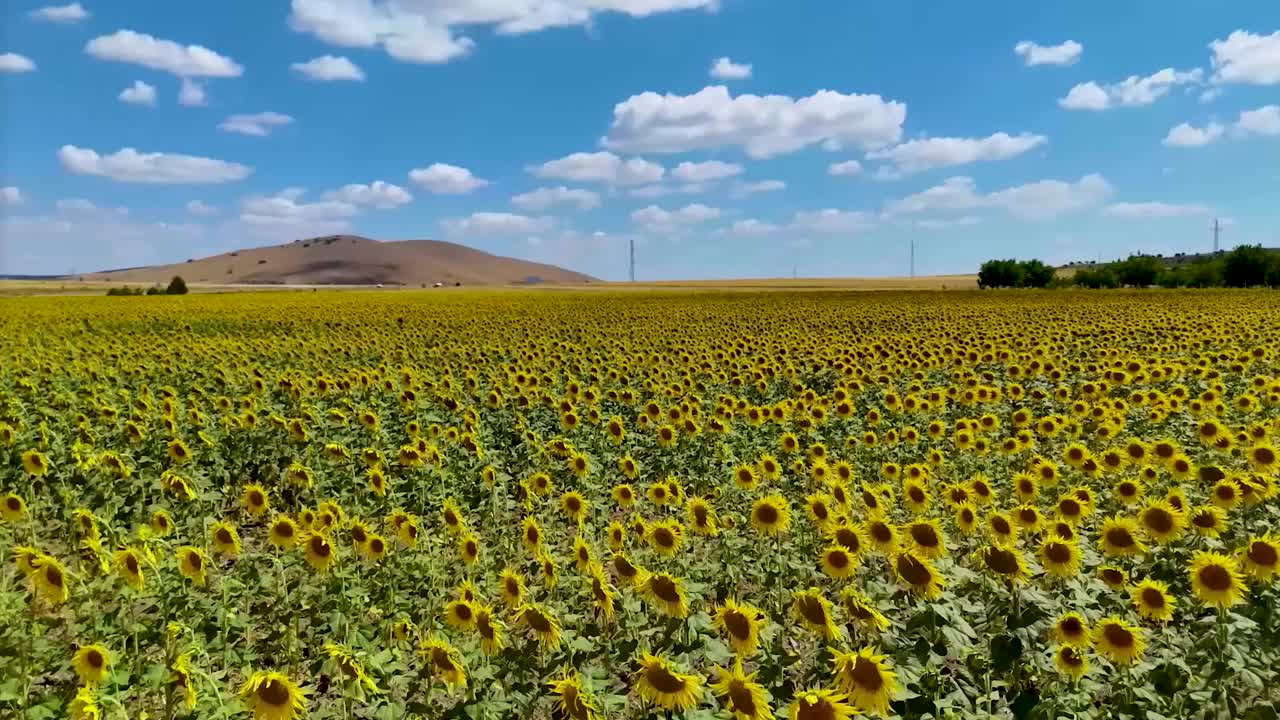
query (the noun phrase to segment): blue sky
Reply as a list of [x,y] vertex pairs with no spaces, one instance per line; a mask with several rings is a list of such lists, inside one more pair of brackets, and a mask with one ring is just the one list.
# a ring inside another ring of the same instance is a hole
[[68,5],[16,0],[4,4],[0,42],[0,273],[65,273],[159,262],[343,231],[381,239],[436,238],[624,280],[628,241],[635,239],[640,278],[905,275],[910,240],[917,242],[917,274],[971,272],[989,256],[1039,257],[1051,261],[1208,249],[1212,217],[1224,218],[1223,243],[1280,243],[1280,7],[1273,3],[848,3],[742,0],[230,0],[220,3],[85,0]]

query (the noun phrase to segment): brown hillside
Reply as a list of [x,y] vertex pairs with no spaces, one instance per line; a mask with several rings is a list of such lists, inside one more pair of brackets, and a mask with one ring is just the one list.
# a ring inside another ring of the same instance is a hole
[[556,284],[581,284],[594,280],[588,276],[558,267],[494,255],[453,243],[431,240],[378,241],[358,236],[338,235],[301,240],[286,244],[241,250],[175,264],[106,271],[84,275],[84,280],[104,280],[150,284],[167,282],[175,275],[181,275],[188,283],[318,285],[399,285],[416,287],[435,283],[473,285],[520,284],[537,277],[536,282]]

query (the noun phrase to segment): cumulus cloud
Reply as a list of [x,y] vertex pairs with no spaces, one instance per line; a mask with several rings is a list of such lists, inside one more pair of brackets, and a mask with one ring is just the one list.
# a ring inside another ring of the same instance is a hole
[[1045,180],[1012,187],[984,195],[979,192],[972,178],[961,176],[949,178],[939,185],[890,203],[886,208],[886,216],[905,215],[937,210],[969,210],[981,208],[999,208],[1018,218],[1030,220],[1048,219],[1069,212],[1097,205],[1104,201],[1112,192],[1110,184],[1100,174],[1089,174],[1074,182],[1055,180]]
[[859,174],[862,170],[862,166],[860,162],[856,160],[842,161],[844,162],[833,163],[828,166],[827,174],[834,176],[842,176]]
[[648,92],[633,96],[615,106],[611,127],[602,142],[609,149],[624,152],[650,152],[669,153],[739,146],[752,158],[766,158],[795,151],[816,144],[835,149],[847,145],[873,149],[899,141],[907,110],[904,103],[883,100],[879,95],[844,94],[826,89],[799,99],[781,95],[760,96],[748,94],[732,97],[725,86],[710,86],[689,96]]
[[1224,39],[1212,41],[1209,46],[1212,52],[1211,64],[1214,72],[1212,78],[1215,82],[1260,85],[1280,85],[1280,31],[1265,36],[1237,29]]
[[915,225],[923,229],[932,230],[940,230],[975,225],[981,223],[981,218],[969,215],[970,216],[963,216],[953,219],[943,219],[933,218],[923,219],[916,221]]
[[720,57],[714,61],[710,69],[710,76],[714,78],[724,80],[745,79],[751,77],[752,71],[752,65],[748,63],[735,63],[727,57]]
[[827,233],[851,233],[871,228],[875,223],[874,217],[870,214],[862,211],[849,211],[830,208],[812,211],[802,211],[796,212],[791,225],[792,229],[812,232]]
[[205,239],[206,226],[193,223],[137,222],[119,209],[99,209],[77,203],[73,206],[47,214],[22,216],[11,214],[0,214],[0,237],[8,238],[11,252],[4,269],[8,272],[38,274],[63,274],[151,264],[162,258],[178,259],[181,249],[195,246]]
[[301,199],[304,191],[294,188],[282,191],[273,196],[252,196],[242,200],[240,206],[240,220],[251,225],[262,226],[281,226],[326,224],[335,228],[345,228],[349,226],[348,219],[357,214],[358,210],[355,204],[338,200],[323,200],[316,202],[305,202]]
[[1102,209],[1102,213],[1107,216],[1120,218],[1141,219],[1170,218],[1203,215],[1212,212],[1210,208],[1201,204],[1175,204],[1160,202],[1144,202],[1134,203],[1122,202],[1108,205]]
[[718,0],[558,0],[552,3],[541,0],[453,0],[449,2],[406,2],[398,0],[292,0],[288,23],[295,31],[309,33],[332,45],[367,48],[380,47],[390,56],[400,61],[420,63],[442,63],[465,56],[475,47],[475,41],[460,33],[464,29],[491,27],[499,34],[523,34],[557,27],[589,26],[597,14],[616,13],[638,18],[661,13],[702,8],[710,10],[718,6]]
[[210,216],[218,213],[218,209],[199,200],[193,200],[186,203],[185,208],[188,213],[197,216]]
[[867,158],[890,161],[895,164],[894,170],[899,176],[931,169],[963,165],[972,163],[1005,160],[1026,152],[1047,142],[1046,136],[1027,133],[1012,136],[1002,131],[983,138],[962,138],[942,137],[913,140],[885,149],[868,153]]
[[15,186],[4,186],[0,188],[0,207],[7,207],[16,206],[22,204],[24,200],[19,188]]
[[1280,135],[1280,105],[1270,105],[1251,110],[1241,112],[1237,121],[1234,125],[1235,129],[1244,134],[1251,134],[1271,136]]
[[1049,65],[1072,65],[1078,61],[1083,51],[1083,45],[1073,40],[1068,40],[1058,45],[1052,46],[1042,46],[1030,41],[1022,41],[1016,44],[1014,50],[1017,55],[1022,58],[1026,66]]
[[85,52],[96,59],[134,64],[186,78],[201,77],[227,78],[240,76],[243,72],[243,67],[230,58],[200,45],[181,45],[175,42],[128,30],[120,30],[113,34],[100,36],[89,41],[85,47]]
[[1161,144],[1174,147],[1200,147],[1213,142],[1223,136],[1226,127],[1216,122],[1211,122],[1203,128],[1198,128],[1186,123],[1182,123],[1172,128],[1163,140]]
[[580,189],[572,189],[562,185],[554,187],[541,187],[532,191],[512,196],[511,203],[520,209],[540,211],[556,205],[569,205],[581,210],[587,210],[600,206],[600,197],[598,193],[592,191]]
[[207,101],[206,93],[202,84],[187,78],[183,78],[181,84],[178,99],[178,103],[183,106],[192,107],[204,106]]
[[84,149],[71,145],[64,145],[56,153],[63,168],[75,174],[107,177],[120,182],[155,184],[209,184],[243,180],[253,169],[242,164],[204,157],[156,152],[140,153],[136,149],[127,147],[109,155],[100,155],[92,149]]
[[408,176],[413,183],[434,194],[467,194],[488,185],[488,181],[474,176],[469,169],[444,163],[435,163],[429,166],[411,170]]
[[447,234],[458,236],[465,235],[525,235],[547,231],[556,225],[554,218],[532,216],[502,212],[476,212],[464,218],[450,218],[441,222]]
[[634,222],[651,230],[673,229],[678,226],[695,224],[719,218],[723,212],[718,208],[710,207],[700,203],[695,203],[670,211],[655,205],[651,205],[637,210],[631,213],[631,218]]
[[314,80],[323,81],[362,81],[366,79],[364,72],[348,58],[342,56],[324,55],[305,62],[291,63],[291,69],[296,72]]
[[348,184],[338,189],[327,192],[322,196],[325,200],[342,202],[357,206],[365,206],[381,209],[392,209],[406,204],[412,201],[412,195],[402,187],[379,180],[368,184]]
[[704,162],[682,162],[671,170],[671,176],[676,180],[694,183],[709,182],[735,176],[741,174],[745,168],[740,164],[713,160]]
[[57,23],[75,23],[86,19],[91,15],[76,1],[67,5],[55,6],[47,6],[32,10],[29,14],[33,19]]
[[156,105],[156,87],[139,80],[133,83],[133,85],[125,89],[119,94],[118,99],[123,102],[131,104],[150,106]]
[[267,136],[274,128],[291,124],[295,121],[292,116],[274,112],[265,112],[254,114],[239,114],[229,116],[217,126],[220,130],[252,136]]
[[0,72],[11,73],[23,73],[36,71],[37,67],[33,61],[22,55],[10,52],[0,54]]
[[1187,71],[1178,71],[1172,68],[1165,68],[1148,76],[1132,75],[1117,83],[1104,86],[1092,81],[1075,85],[1058,103],[1063,109],[1099,111],[1122,106],[1148,106],[1171,91],[1174,87],[1190,84],[1199,84],[1203,78],[1203,71],[1199,68]]
[[783,190],[787,187],[784,181],[776,179],[767,179],[765,180],[750,182],[741,182],[736,184],[731,191],[731,196],[740,197],[759,193],[774,192]]
[[735,221],[730,227],[728,232],[735,235],[746,236],[766,236],[777,232],[781,229],[778,225],[753,218]]
[[594,153],[578,152],[531,167],[526,170],[539,177],[580,182],[595,182],[623,186],[650,184],[662,180],[665,174],[665,167],[636,156],[625,160],[611,152],[603,151]]

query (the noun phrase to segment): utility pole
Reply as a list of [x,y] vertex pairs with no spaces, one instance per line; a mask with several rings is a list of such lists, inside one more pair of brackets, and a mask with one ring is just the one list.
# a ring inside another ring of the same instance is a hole
[[634,236],[629,239],[629,276],[630,282],[635,283],[635,247]]
[[915,276],[915,240],[913,236],[910,240],[910,276],[913,280]]
[[1221,226],[1218,218],[1216,216],[1213,221],[1212,229],[1213,237],[1213,250],[1215,256],[1219,253],[1220,243],[1220,236]]

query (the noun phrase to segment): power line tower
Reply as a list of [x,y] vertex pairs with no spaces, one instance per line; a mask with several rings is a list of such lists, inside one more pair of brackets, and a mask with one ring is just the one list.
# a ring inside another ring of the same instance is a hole
[[913,236],[910,240],[910,278],[914,279],[915,275],[915,240]]
[[1221,225],[1219,220],[1216,216],[1211,227],[1213,238],[1213,249],[1214,255],[1218,254],[1220,250],[1220,237]]
[[633,284],[635,281],[635,245],[634,236],[629,239],[629,279]]

